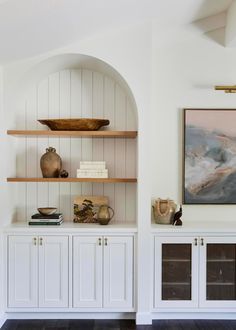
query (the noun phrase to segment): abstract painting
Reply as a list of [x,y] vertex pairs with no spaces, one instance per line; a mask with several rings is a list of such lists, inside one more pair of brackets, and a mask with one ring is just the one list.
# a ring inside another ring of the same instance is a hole
[[184,180],[183,189],[183,203],[188,204],[236,204],[236,109],[184,109],[184,172],[183,176]]

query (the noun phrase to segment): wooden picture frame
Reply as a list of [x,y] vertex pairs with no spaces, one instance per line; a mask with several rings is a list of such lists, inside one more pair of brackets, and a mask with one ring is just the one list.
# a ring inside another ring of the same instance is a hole
[[236,109],[205,109],[185,108],[183,116],[184,137],[183,142],[183,204],[236,204]]

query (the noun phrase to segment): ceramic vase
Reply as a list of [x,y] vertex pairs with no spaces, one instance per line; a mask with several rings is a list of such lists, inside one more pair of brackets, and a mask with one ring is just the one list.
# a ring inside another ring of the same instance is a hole
[[40,160],[40,165],[43,177],[46,178],[57,178],[59,177],[62,166],[62,161],[60,157],[56,152],[56,149],[52,147],[50,147],[46,149],[46,153],[42,155],[41,159]]

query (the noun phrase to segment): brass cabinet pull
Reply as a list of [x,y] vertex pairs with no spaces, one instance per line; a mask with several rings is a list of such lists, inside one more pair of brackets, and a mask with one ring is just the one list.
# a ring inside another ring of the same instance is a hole
[[39,240],[39,245],[42,246],[43,244],[42,245],[43,238],[40,237]]
[[37,244],[37,238],[35,237],[34,236],[33,241],[34,246],[38,245]]
[[196,237],[194,240],[194,245],[197,246],[198,240]]
[[204,240],[205,239],[201,238],[201,246],[204,246]]
[[104,245],[107,246],[108,244],[108,239],[106,237],[104,240]]
[[100,247],[102,244],[102,239],[100,237],[98,240],[99,243],[98,243]]

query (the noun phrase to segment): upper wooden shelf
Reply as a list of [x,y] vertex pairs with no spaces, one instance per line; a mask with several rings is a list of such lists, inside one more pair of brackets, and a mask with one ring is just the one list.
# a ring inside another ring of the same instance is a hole
[[61,131],[41,130],[8,130],[6,134],[15,136],[24,137],[28,137],[32,136],[39,137],[95,137],[100,138],[98,137],[116,138],[114,137],[121,138],[136,138],[137,136],[137,131]]
[[18,178],[17,177],[15,178],[7,178],[7,181],[10,182],[57,182],[61,183],[66,182],[85,182],[104,183],[136,183],[138,179],[134,178],[20,178],[22,177]]

